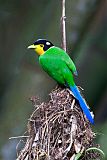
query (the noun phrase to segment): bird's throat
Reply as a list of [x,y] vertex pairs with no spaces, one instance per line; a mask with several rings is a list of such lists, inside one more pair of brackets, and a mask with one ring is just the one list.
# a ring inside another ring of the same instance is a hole
[[43,55],[45,51],[44,52],[43,48],[40,48],[38,47],[34,49],[37,54],[39,55]]

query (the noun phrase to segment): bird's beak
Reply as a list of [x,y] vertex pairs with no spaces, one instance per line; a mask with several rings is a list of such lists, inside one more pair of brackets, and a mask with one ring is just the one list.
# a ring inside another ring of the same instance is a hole
[[35,49],[36,48],[34,44],[33,44],[29,46],[28,45],[27,49]]

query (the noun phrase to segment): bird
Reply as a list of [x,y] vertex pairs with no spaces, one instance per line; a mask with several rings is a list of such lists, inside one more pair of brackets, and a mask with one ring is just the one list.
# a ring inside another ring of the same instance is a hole
[[65,86],[69,87],[69,88],[72,92],[74,96],[79,102],[80,106],[82,110],[86,116],[88,120],[91,124],[94,124],[94,120],[92,115],[89,109],[89,108],[86,103],[79,90],[74,81],[74,75],[78,75],[76,67],[74,63],[68,54],[62,49],[58,47],[54,46],[54,45],[52,42],[45,39],[37,39],[34,43],[29,46],[28,45],[28,49],[33,49],[39,56],[39,63],[45,72],[47,72],[49,76],[50,76],[56,81],[60,84]]

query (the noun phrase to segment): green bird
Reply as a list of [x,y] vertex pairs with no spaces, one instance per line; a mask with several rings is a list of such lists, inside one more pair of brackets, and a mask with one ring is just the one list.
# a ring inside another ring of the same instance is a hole
[[90,112],[86,103],[82,97],[79,91],[77,86],[76,86],[74,81],[73,74],[76,75],[77,75],[77,72],[76,67],[74,63],[69,56],[63,49],[56,47],[49,41],[45,39],[38,39],[38,40],[33,43],[33,44],[28,47],[28,49],[34,49],[34,50],[39,56],[39,62],[42,67],[44,70],[46,72],[55,80],[60,84],[64,85],[70,88],[70,89],[73,93],[75,97],[79,102],[81,108],[89,121],[93,124],[94,122],[93,118]]

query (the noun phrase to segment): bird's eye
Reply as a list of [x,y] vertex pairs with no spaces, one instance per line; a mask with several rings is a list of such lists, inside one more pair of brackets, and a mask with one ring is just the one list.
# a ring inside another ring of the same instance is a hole
[[44,45],[42,44],[40,44],[40,47],[44,47]]

